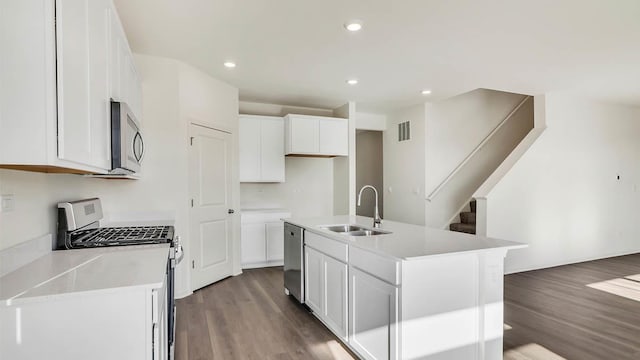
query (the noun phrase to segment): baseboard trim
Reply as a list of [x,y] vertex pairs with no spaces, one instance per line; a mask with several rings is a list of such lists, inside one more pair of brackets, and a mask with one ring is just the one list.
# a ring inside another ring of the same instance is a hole
[[581,263],[611,258],[622,256],[630,255],[640,253],[640,249],[633,250],[623,251],[619,253],[608,254],[594,257],[590,257],[582,259],[572,260],[572,261],[550,264],[544,265],[537,267],[525,268],[513,270],[505,270],[505,275],[520,273],[538,270],[547,269],[568,265]]

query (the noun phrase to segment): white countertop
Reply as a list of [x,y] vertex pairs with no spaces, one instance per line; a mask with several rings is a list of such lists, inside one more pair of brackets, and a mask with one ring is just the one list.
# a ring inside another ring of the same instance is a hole
[[240,210],[243,213],[290,213],[290,210],[283,208],[244,208]]
[[455,253],[486,251],[499,248],[506,249],[525,248],[526,244],[451,231],[437,229],[385,220],[383,220],[380,230],[392,232],[388,234],[371,236],[349,236],[321,228],[321,226],[345,224],[356,224],[373,230],[373,219],[368,217],[344,215],[312,218],[297,218],[283,219],[289,223],[302,227],[311,232],[355,246],[401,260],[414,260],[432,256],[438,256]]
[[83,292],[96,291],[111,291],[115,289],[139,287],[153,289],[162,287],[165,277],[168,258],[169,244],[159,244],[157,245],[148,245],[54,251],[0,278],[0,306],[16,305],[22,303]]

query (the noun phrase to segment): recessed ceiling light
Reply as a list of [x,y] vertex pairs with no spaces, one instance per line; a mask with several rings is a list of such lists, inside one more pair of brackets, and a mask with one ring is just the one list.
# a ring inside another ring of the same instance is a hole
[[353,20],[344,24],[345,29],[352,32],[356,32],[362,29],[362,22],[358,20]]
[[421,93],[423,95],[428,95],[432,93],[432,91],[430,90],[424,89],[426,90],[422,90]]
[[358,84],[358,80],[356,79],[350,79],[345,82],[350,85],[354,85]]
[[235,68],[236,66],[236,64],[234,62],[228,61],[224,63],[224,66],[228,68]]

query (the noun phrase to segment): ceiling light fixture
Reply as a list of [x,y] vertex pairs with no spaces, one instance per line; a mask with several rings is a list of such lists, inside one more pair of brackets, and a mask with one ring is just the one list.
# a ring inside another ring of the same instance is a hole
[[432,93],[432,91],[430,90],[425,90],[427,89],[421,91],[422,96],[423,95],[428,95]]
[[228,68],[235,68],[236,66],[237,65],[233,62],[229,61],[225,62],[224,61],[224,66]]
[[354,85],[358,84],[358,80],[356,79],[350,79],[345,82],[350,85]]
[[358,20],[353,20],[344,24],[345,29],[352,32],[356,32],[362,29],[362,22]]

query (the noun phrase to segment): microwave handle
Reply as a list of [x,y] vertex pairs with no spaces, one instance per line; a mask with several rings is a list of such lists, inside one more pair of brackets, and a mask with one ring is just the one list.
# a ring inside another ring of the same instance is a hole
[[[138,162],[142,162],[141,161],[144,155],[144,142],[141,133],[138,131],[134,137],[133,146],[134,157],[135,157]],[[139,139],[141,146],[141,151],[139,155],[136,152],[136,148],[135,143],[136,145],[136,139]]]

